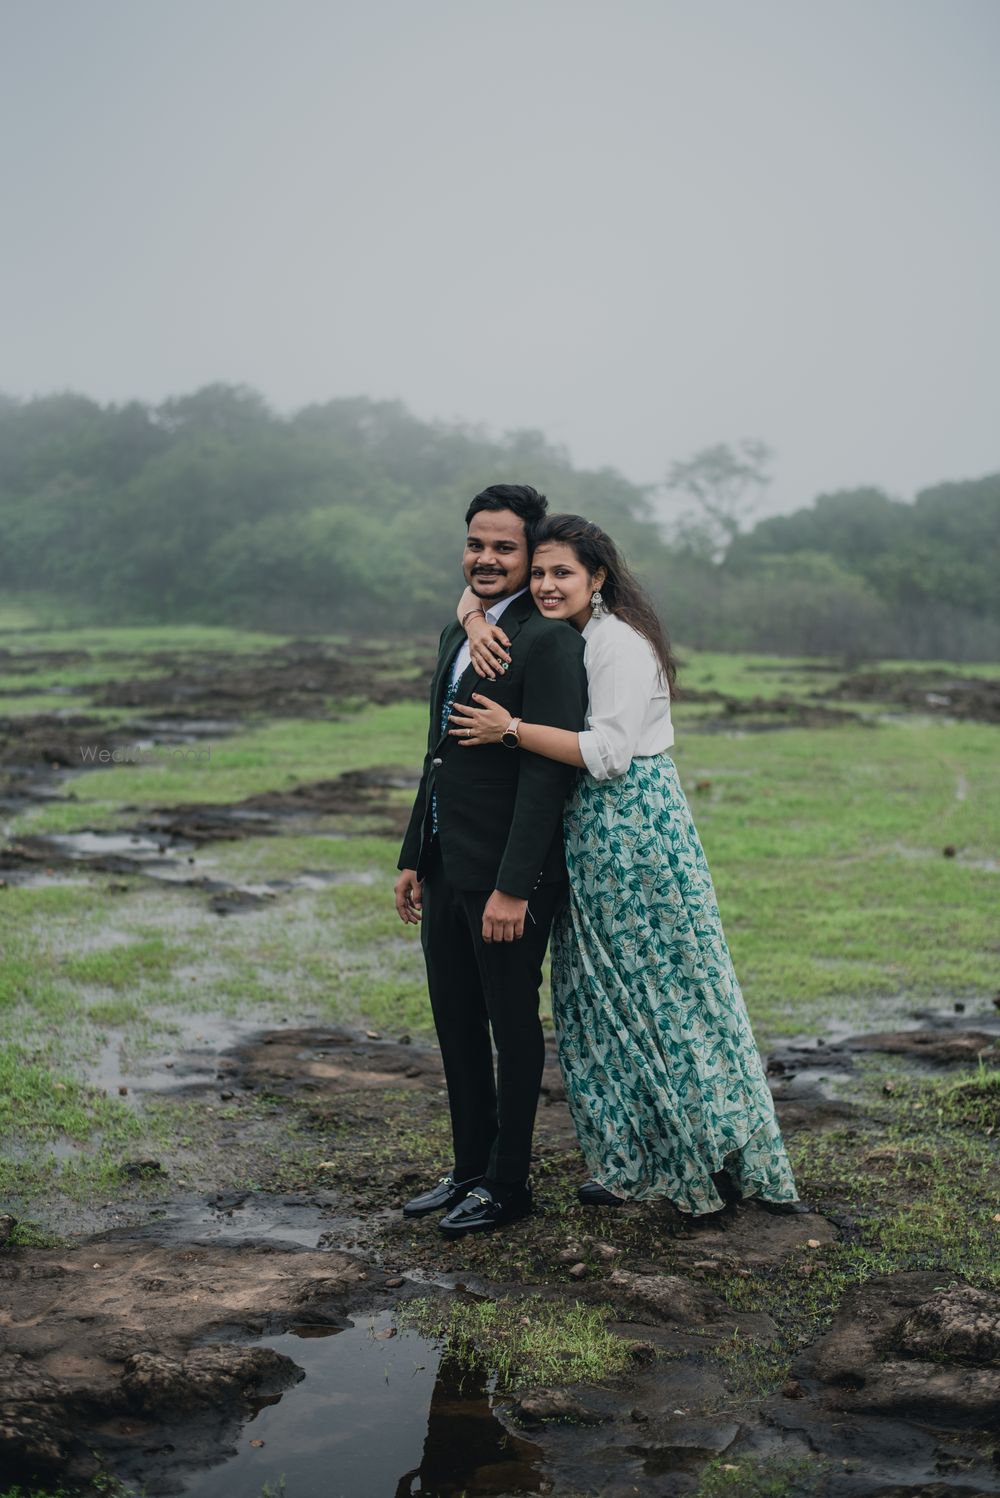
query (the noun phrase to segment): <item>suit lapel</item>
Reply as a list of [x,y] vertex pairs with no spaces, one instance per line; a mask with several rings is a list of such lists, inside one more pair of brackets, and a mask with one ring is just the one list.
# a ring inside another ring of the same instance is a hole
[[432,713],[432,731],[436,739],[439,733],[440,717],[451,668],[456,652],[465,636],[464,631],[456,620],[449,628],[441,644],[436,671],[432,683],[431,693]]

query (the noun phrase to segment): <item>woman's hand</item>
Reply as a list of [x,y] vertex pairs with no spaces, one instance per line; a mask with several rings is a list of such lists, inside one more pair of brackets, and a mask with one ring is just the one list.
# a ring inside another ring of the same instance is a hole
[[449,735],[457,738],[462,746],[474,746],[498,743],[511,720],[511,712],[480,694],[473,694],[472,701],[481,704],[479,708],[455,703],[449,721],[454,725],[449,731]]
[[480,677],[495,681],[498,673],[502,675],[508,668],[511,658],[509,651],[510,642],[503,630],[487,621],[483,604],[471,588],[467,586],[459,602],[456,614],[469,639],[471,663]]
[[507,671],[511,658],[509,651],[509,639],[498,625],[492,625],[481,615],[473,615],[466,619],[465,627],[469,638],[471,662],[478,675],[492,681]]

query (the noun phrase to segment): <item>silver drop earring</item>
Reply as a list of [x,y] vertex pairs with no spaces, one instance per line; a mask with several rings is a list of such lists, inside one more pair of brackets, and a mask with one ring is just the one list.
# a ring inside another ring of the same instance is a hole
[[601,592],[597,590],[592,594],[591,601],[592,617],[595,619],[600,619],[606,616],[608,612],[603,599]]

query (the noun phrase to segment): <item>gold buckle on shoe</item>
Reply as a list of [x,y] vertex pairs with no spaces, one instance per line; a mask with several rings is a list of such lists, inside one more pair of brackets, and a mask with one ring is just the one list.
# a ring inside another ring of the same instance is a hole
[[476,1197],[484,1205],[492,1205],[492,1199],[474,1190],[467,1193],[467,1197]]

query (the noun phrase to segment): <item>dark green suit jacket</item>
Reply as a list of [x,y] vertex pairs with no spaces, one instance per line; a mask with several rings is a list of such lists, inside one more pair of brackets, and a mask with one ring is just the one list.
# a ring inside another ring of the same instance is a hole
[[[499,891],[527,899],[537,883],[565,877],[562,831],[563,804],[577,773],[574,767],[499,744],[464,748],[440,728],[440,715],[453,661],[465,635],[457,620],[443,631],[431,692],[428,746],[421,779],[397,867],[414,869],[423,879],[432,833],[432,797],[437,791],[439,841],[445,876],[458,889]],[[580,731],[584,728],[588,694],[582,635],[570,624],[541,616],[528,592],[507,605],[501,624],[512,645],[509,671],[495,682],[483,681],[470,665],[462,675],[455,701],[466,705],[478,691],[529,722]]]

